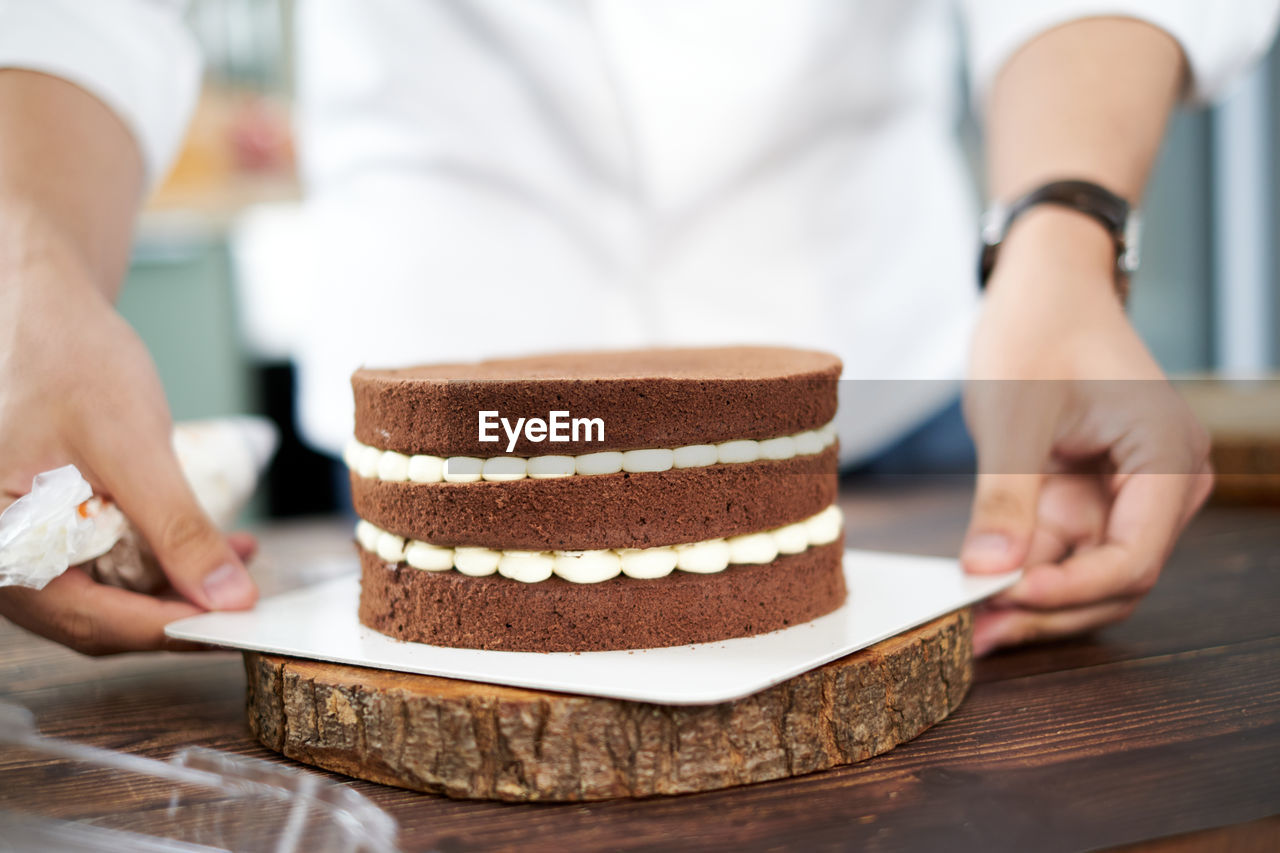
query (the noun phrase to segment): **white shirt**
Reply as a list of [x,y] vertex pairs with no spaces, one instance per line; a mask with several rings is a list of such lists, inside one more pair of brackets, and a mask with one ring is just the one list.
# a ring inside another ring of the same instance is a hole
[[[1001,64],[1024,43],[1062,21],[1113,13],[1149,21],[1177,37],[1189,59],[1196,98],[1214,94],[1269,44],[1280,0],[966,0],[329,0],[308,0],[299,5],[298,132],[307,202],[293,232],[292,311],[274,311],[275,330],[301,369],[301,425],[313,443],[336,450],[351,432],[350,373],[356,366],[471,359],[552,349],[736,342],[786,343],[830,350],[843,357],[846,378],[958,380],[975,311],[976,192],[955,138],[962,54],[979,106]],[[0,66],[32,67],[67,77],[100,97],[134,129],[152,177],[162,174],[180,138],[196,90],[196,54],[168,0],[0,0]],[[924,417],[955,392],[950,382],[851,383],[840,421],[846,459],[872,450]]]

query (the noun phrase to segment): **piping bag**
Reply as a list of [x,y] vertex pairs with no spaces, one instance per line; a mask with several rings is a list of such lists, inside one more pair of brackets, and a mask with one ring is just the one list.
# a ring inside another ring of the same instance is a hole
[[[0,513],[0,586],[17,585],[39,590],[72,566],[79,566],[101,583],[147,593],[156,592],[168,582],[147,542],[111,500],[95,494],[74,464],[37,474],[29,492]],[[276,425],[263,418],[245,416],[178,423],[174,428],[173,445],[179,464],[201,507],[221,529],[229,527],[247,502],[279,443]]]

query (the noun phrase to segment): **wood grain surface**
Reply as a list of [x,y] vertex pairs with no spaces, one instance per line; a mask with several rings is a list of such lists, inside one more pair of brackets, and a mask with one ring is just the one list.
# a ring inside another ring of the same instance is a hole
[[700,792],[800,775],[865,760],[914,737],[941,720],[961,702],[972,679],[971,614],[966,608],[740,700],[710,705],[683,707],[545,692],[246,652],[248,724],[261,743],[291,758],[359,778],[452,797],[522,801],[585,801]]
[[[397,818],[404,850],[750,850],[828,850],[1075,851],[1148,843],[1145,849],[1198,849],[1185,844],[1231,844],[1223,849],[1273,849],[1280,802],[1280,510],[1218,506],[1194,520],[1153,592],[1129,621],[1089,637],[1010,651],[976,662],[971,693],[954,713],[913,740],[871,760],[799,777],[700,794],[579,804],[520,804],[457,800],[356,781],[345,781]],[[163,759],[184,745],[195,744],[291,764],[257,742],[244,721],[245,683],[240,654],[142,655],[90,660],[0,623],[0,695],[33,710],[45,734]],[[914,479],[847,490],[842,499],[851,546],[953,554],[964,532],[969,483],[928,483]],[[349,524],[280,525],[263,532],[266,563],[258,574],[268,592],[315,580],[338,568],[331,556],[349,543]],[[31,763],[0,753],[0,790],[36,803],[46,790],[12,790]],[[164,791],[143,788],[115,793],[140,810],[167,807]]]

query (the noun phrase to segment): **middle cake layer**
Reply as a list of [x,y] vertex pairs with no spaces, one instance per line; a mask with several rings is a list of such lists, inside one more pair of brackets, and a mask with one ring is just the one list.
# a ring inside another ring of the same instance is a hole
[[625,473],[558,479],[468,483],[397,483],[351,475],[352,501],[357,515],[378,527],[404,537],[446,545],[470,545],[504,549],[549,550],[588,550],[623,547],[644,548],[732,536],[782,526],[813,516],[833,502],[837,491],[835,446],[808,457],[635,474]]

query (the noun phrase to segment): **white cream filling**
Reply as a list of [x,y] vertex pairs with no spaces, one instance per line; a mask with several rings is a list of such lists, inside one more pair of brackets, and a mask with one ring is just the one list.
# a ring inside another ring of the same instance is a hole
[[839,508],[833,504],[810,518],[778,528],[731,537],[646,549],[615,549],[576,551],[499,550],[480,547],[443,547],[404,538],[381,529],[362,519],[356,525],[355,536],[360,545],[387,563],[403,563],[428,572],[454,569],[473,578],[496,574],[527,583],[540,582],[554,575],[574,583],[596,583],[621,575],[639,579],[657,579],[677,570],[704,574],[722,572],[731,565],[766,564],[783,555],[793,554],[838,540],[843,520]]
[[691,445],[682,447],[593,452],[575,456],[555,455],[532,457],[503,456],[484,459],[461,456],[445,458],[427,455],[408,455],[365,445],[352,438],[342,455],[347,466],[361,476],[391,482],[440,483],[502,482],[525,479],[542,479],[627,472],[642,473],[770,460],[783,460],[820,453],[836,441],[836,433],[833,421],[820,429],[764,440],[733,440],[714,445]]

